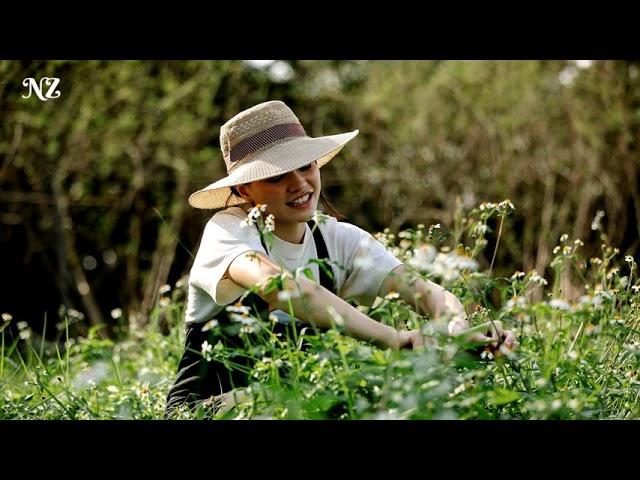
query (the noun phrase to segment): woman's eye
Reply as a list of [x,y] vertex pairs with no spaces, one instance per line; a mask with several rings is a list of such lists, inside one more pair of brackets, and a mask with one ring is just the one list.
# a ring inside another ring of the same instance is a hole
[[265,180],[269,183],[277,183],[283,179],[284,177],[284,175],[278,175],[280,176],[272,177]]
[[[266,182],[271,183],[277,183],[282,180],[285,176],[287,174],[283,174],[278,176],[269,178],[265,180]],[[314,163],[312,163],[297,169],[300,171],[305,171],[309,169],[310,169],[313,164]]]

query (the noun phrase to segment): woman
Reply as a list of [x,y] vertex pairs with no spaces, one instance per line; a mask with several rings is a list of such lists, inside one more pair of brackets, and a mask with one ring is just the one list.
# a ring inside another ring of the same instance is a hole
[[[378,297],[396,291],[404,301],[438,321],[446,320],[448,333],[456,335],[468,328],[464,308],[455,296],[438,285],[410,273],[405,266],[367,232],[329,216],[317,224],[311,221],[320,199],[328,211],[333,211],[322,195],[320,169],[357,135],[358,131],[325,137],[309,138],[295,115],[282,101],[269,101],[255,106],[238,114],[221,127],[220,142],[228,176],[192,194],[188,202],[196,208],[224,209],[213,216],[207,224],[190,275],[186,317],[187,329],[186,350],[180,363],[178,377],[168,397],[167,413],[183,402],[193,405],[208,398],[223,399],[233,388],[247,384],[246,375],[203,355],[213,342],[221,339],[229,346],[242,346],[233,336],[211,337],[211,331],[202,325],[230,325],[229,315],[249,307],[262,318],[276,317],[278,329],[300,329],[310,325],[321,330],[330,328],[336,318],[342,318],[345,334],[389,349],[423,347],[423,338],[419,330],[399,331],[372,319],[347,302],[353,300],[369,306]],[[508,348],[516,347],[515,336],[496,323],[496,329],[485,333],[473,333],[471,340],[478,342],[501,342]],[[310,266],[314,278],[286,273],[277,290],[268,288],[275,276]],[[253,220],[263,214],[273,234],[269,246]],[[329,274],[310,260],[329,259],[331,267]],[[256,293],[243,297],[253,286],[260,286]],[[291,307],[295,313],[294,319],[285,314]],[[230,307],[241,297],[243,306]]]

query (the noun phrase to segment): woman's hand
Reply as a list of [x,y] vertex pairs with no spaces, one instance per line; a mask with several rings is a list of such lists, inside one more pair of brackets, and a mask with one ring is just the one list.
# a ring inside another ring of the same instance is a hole
[[516,350],[519,346],[516,334],[512,331],[504,329],[501,321],[497,320],[491,322],[487,322],[477,327],[465,330],[454,329],[451,335],[458,336],[463,336],[469,343],[478,343],[487,345],[492,352],[501,353],[500,348],[502,347],[510,351]]
[[422,335],[420,331],[416,330],[408,331],[403,330],[397,332],[397,341],[395,345],[392,345],[392,348],[396,349],[400,349],[407,348],[416,350],[422,348],[424,344],[424,340]]

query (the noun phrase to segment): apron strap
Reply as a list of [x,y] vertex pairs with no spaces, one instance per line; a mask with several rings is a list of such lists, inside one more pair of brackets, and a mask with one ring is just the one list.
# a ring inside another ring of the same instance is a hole
[[[327,247],[319,227],[318,224],[310,220],[307,224],[308,224],[312,231],[316,247],[317,255],[318,259],[330,261],[330,258],[328,252]],[[325,288],[335,294],[337,294],[335,286],[335,273],[332,279],[324,269],[319,266],[320,284]],[[333,271],[331,265],[326,266]]]

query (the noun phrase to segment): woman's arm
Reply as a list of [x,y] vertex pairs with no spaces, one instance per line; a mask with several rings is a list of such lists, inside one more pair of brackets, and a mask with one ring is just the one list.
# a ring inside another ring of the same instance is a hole
[[393,291],[398,293],[403,301],[413,306],[418,313],[426,312],[437,323],[447,322],[447,331],[451,336],[469,327],[464,308],[459,300],[453,294],[434,282],[422,278],[408,269],[405,265],[400,265],[392,270],[383,283],[381,289],[380,296],[384,296]]
[[[380,347],[397,349],[406,346],[422,346],[422,339],[413,332],[399,332],[393,328],[382,324],[370,318],[333,293],[304,276],[294,280],[290,274],[284,274],[283,291],[288,292],[295,316],[302,320],[327,329],[331,327],[335,316],[342,317],[346,334],[361,340],[372,341]],[[232,261],[227,271],[229,279],[247,290],[255,285],[261,285],[258,295],[271,305],[285,311],[289,311],[289,301],[280,299],[277,291],[265,292],[270,279],[283,273],[281,268],[261,252],[252,251],[240,255]]]
[[381,288],[380,296],[384,296],[393,291],[397,292],[405,303],[412,304],[418,313],[427,312],[432,318],[436,324],[453,336],[464,335],[470,342],[489,343],[494,348],[498,348],[501,343],[511,350],[517,348],[518,344],[515,332],[503,329],[502,323],[496,320],[491,322],[485,331],[471,331],[464,308],[458,298],[436,283],[423,279],[403,265],[399,265],[387,276]]

